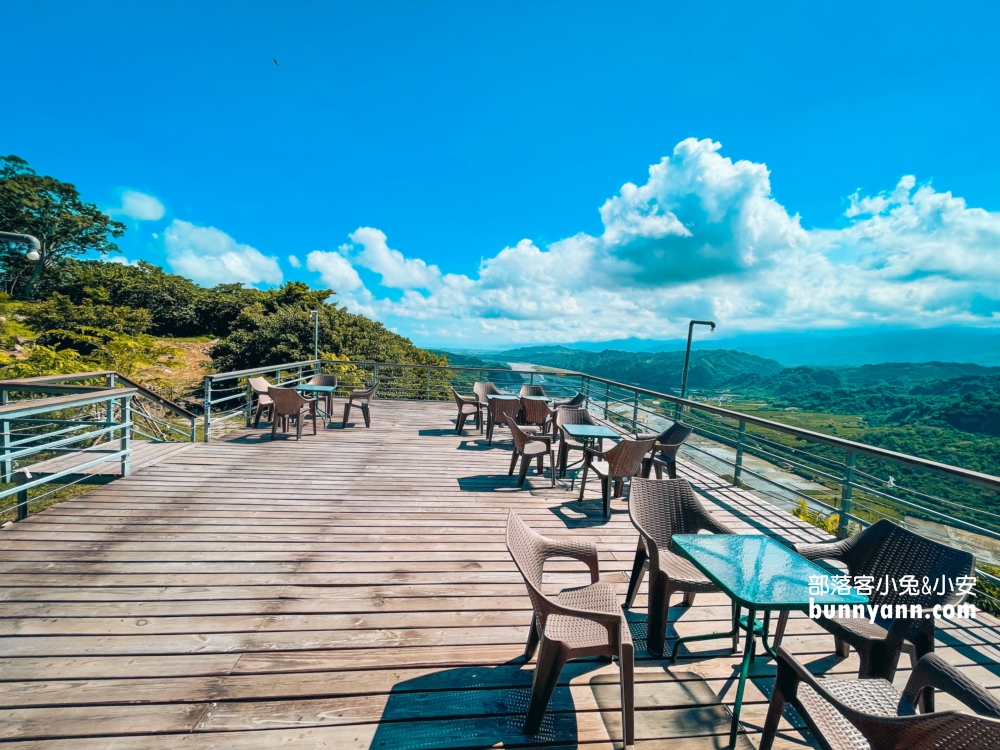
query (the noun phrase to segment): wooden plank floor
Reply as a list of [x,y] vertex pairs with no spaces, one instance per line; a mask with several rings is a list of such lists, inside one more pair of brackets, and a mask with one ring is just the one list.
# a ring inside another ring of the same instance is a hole
[[[54,474],[120,451],[120,441],[116,440],[109,443],[104,443],[90,449],[68,453],[36,464],[31,467],[32,473],[36,477]],[[135,472],[192,447],[190,442],[157,442],[146,440],[134,440],[131,447],[130,460],[130,470]],[[119,459],[112,459],[89,467],[77,472],[73,476],[84,476],[118,477],[121,473],[121,463]]]
[[[526,746],[612,748],[620,736],[617,667],[592,660],[568,665],[538,738],[520,732],[533,669],[520,662],[530,611],[524,586],[504,547],[505,510],[513,506],[542,534],[592,539],[601,551],[602,576],[624,595],[636,541],[623,501],[615,501],[611,521],[602,518],[595,489],[581,507],[569,490],[535,478],[523,492],[508,475],[509,443],[504,430],[492,449],[472,430],[455,437],[451,405],[376,401],[372,429],[332,427],[301,439],[267,440],[266,429],[238,431],[215,443],[193,445],[121,479],[0,531],[0,740],[31,748],[473,748]],[[693,644],[673,668],[637,653],[637,748],[715,748],[725,746],[737,664],[722,640]],[[820,538],[818,530],[686,463],[681,470],[718,504],[710,506],[722,521],[748,534],[764,529],[791,540]],[[943,629],[938,651],[993,691],[1000,689],[1000,640],[996,620],[987,617],[975,627]],[[857,658],[835,659],[831,638],[800,616],[790,621],[785,643],[817,672],[856,675]],[[690,608],[671,610],[672,636],[725,629],[729,609],[724,596],[704,595]],[[758,658],[748,690],[740,747],[756,746],[774,673],[770,660]],[[578,562],[552,562],[545,581],[553,590],[589,581]],[[777,746],[811,747],[792,719]],[[638,648],[644,647],[645,594],[631,617]]]

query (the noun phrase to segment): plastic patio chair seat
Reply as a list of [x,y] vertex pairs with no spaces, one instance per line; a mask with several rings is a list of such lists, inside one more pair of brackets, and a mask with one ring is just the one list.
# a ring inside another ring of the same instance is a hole
[[[546,538],[531,530],[513,509],[509,509],[505,544],[525,582],[532,605],[533,614],[525,650],[525,662],[530,661],[537,649],[538,655],[524,730],[529,736],[537,733],[564,664],[571,659],[586,657],[611,657],[619,660],[620,684],[624,745],[634,744],[634,647],[627,621],[611,584],[599,582],[598,552],[594,543]],[[544,562],[552,557],[569,557],[585,563],[590,570],[591,584],[584,587],[564,590],[554,598],[541,593]]]
[[512,475],[518,458],[522,459],[518,480],[518,488],[523,487],[528,467],[533,459],[537,460],[537,475],[542,476],[544,472],[544,457],[548,455],[551,472],[551,487],[555,486],[556,467],[551,436],[527,433],[525,428],[513,422],[508,423],[513,439],[513,452],[508,475]]
[[282,423],[282,433],[286,432],[288,419],[294,419],[296,426],[296,440],[301,439],[303,418],[311,415],[313,424],[313,435],[317,434],[317,418],[316,401],[312,399],[306,399],[293,388],[279,388],[271,386],[267,392],[272,401],[272,419],[271,440],[275,437],[278,421]]
[[[671,551],[671,539],[674,534],[687,534],[709,531],[716,534],[732,534],[731,530],[713,518],[703,506],[686,479],[656,480],[637,478],[632,480],[629,501],[630,520],[640,534],[625,604],[626,609],[632,607],[646,570],[650,570],[648,608],[648,651],[656,657],[663,656],[671,595],[677,592],[684,593],[683,606],[691,606],[697,593],[718,592],[718,588],[687,559]],[[733,635],[733,651],[738,651],[738,634]],[[733,604],[733,619],[738,614]]]
[[359,406],[362,412],[365,422],[366,428],[370,428],[370,403],[374,398],[379,385],[377,380],[370,388],[353,390],[345,403],[342,424],[342,429],[347,427],[352,406]]
[[[652,448],[655,440],[644,440],[640,441],[623,438],[620,442],[604,452],[590,448],[585,448],[583,469],[581,478],[579,500],[583,502],[588,472],[592,471],[597,474],[601,481],[604,517],[610,517],[610,506],[612,498],[622,495],[625,479],[640,474],[643,458]],[[607,463],[607,470],[601,470],[595,463],[599,460]]]
[[[1000,747],[1000,700],[935,654],[924,655],[916,665],[902,693],[886,680],[874,678],[841,680],[815,677],[784,648],[777,647],[777,674],[759,750],[771,750],[785,703],[793,705],[821,747],[831,750],[927,750],[934,748],[953,750],[980,750]],[[936,688],[948,693],[976,713],[954,711],[915,713],[922,695]]]
[[646,478],[650,477],[651,469],[655,469],[657,479],[662,479],[662,467],[666,466],[669,479],[676,479],[676,456],[680,448],[692,433],[695,428],[681,422],[677,421],[661,433],[641,433],[636,435],[636,439],[653,439],[657,442],[650,454],[643,459],[642,476]]
[[[794,546],[795,552],[810,560],[833,560],[847,566],[849,576],[872,576],[875,582],[886,579],[898,580],[905,575],[913,575],[921,584],[926,576],[931,581],[944,577],[952,580],[974,574],[975,559],[971,554],[925,538],[884,518],[857,535],[844,540]],[[893,680],[905,638],[913,644],[912,659],[917,660],[934,651],[935,627],[933,618],[895,618],[887,621],[878,616],[874,624],[865,618],[820,618],[814,621],[834,635],[837,655],[847,656],[851,645],[858,651],[860,662],[859,676]],[[924,593],[921,585],[921,593],[913,596],[893,589],[883,594],[874,589],[869,599],[871,605],[907,605],[921,604],[924,612],[930,612],[935,605],[957,604],[964,598],[957,590],[940,594]],[[789,614],[785,611],[779,617],[774,643],[780,643]],[[933,708],[932,697],[928,697],[926,711]]]

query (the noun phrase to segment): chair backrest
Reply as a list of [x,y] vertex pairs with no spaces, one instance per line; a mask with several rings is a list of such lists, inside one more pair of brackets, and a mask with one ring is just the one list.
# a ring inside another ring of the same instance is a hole
[[566,408],[564,407],[557,410],[556,417],[556,422],[558,426],[565,424],[580,424],[593,425],[597,423],[587,409],[581,408]]
[[630,477],[639,474],[644,456],[652,449],[656,439],[642,440],[635,440],[624,438],[604,454],[609,466],[609,476],[616,477]]
[[352,402],[364,401],[369,402],[373,399],[379,386],[379,382],[377,380],[369,389],[356,390],[352,391],[350,398]]
[[309,384],[314,385],[337,387],[338,383],[338,378],[335,374],[317,373],[308,381]]
[[673,534],[698,533],[703,527],[702,519],[708,514],[686,479],[657,480],[633,478],[629,496],[629,514],[635,526],[652,539],[661,550],[668,550]]
[[545,558],[546,539],[528,527],[512,507],[508,512],[506,532],[506,546],[526,583],[533,607],[537,614],[545,613],[548,598],[541,591]]
[[520,413],[521,407],[519,399],[510,398],[494,398],[489,401],[489,411],[494,424],[499,425],[506,425],[515,420]]
[[659,450],[672,448],[674,453],[676,453],[676,449],[687,440],[694,430],[694,427],[678,421],[676,421],[656,438],[657,445],[656,446]]
[[500,392],[494,383],[487,381],[486,382],[478,381],[474,383],[474,391],[480,404],[486,404],[488,401],[487,396],[491,394],[499,394]]
[[540,385],[530,385],[526,384],[521,386],[519,396],[540,396],[544,397],[546,395],[542,386]]
[[271,383],[262,377],[251,377],[248,382],[253,390],[259,395],[268,393],[269,388],[273,387]]
[[575,396],[568,401],[564,403],[559,404],[559,408],[563,409],[580,407],[585,404],[587,397],[583,392],[578,392]]
[[[852,576],[872,576],[876,587],[880,580],[890,579],[886,594],[873,589],[870,597],[872,604],[920,604],[925,610],[937,604],[957,603],[963,597],[957,590],[935,593],[934,584],[943,578],[947,581],[974,574],[975,559],[971,554],[923,537],[884,518],[843,543],[843,560]],[[913,575],[919,583],[919,595],[908,594],[901,585],[897,591],[892,584],[905,575]],[[930,581],[929,592],[925,591],[924,580]]]
[[525,423],[535,425],[541,425],[545,423],[553,413],[549,406],[543,400],[528,398],[520,398],[520,406],[524,415],[524,419]]
[[282,388],[272,386],[268,388],[267,394],[273,401],[276,414],[281,415],[291,415],[298,414],[304,404],[308,404],[308,399],[303,398],[294,388]]
[[[453,386],[451,389],[457,405],[460,409],[465,405],[477,405],[477,400],[475,396],[466,396],[459,393]],[[478,406],[476,406],[477,410]]]

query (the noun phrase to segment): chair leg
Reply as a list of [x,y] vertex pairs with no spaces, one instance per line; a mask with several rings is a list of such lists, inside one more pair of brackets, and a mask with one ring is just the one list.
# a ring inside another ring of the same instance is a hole
[[540,476],[542,476],[544,472],[544,464],[543,462],[544,456],[540,454],[537,458],[536,464],[537,474]]
[[567,659],[566,652],[560,643],[547,640],[542,635],[533,682],[531,695],[524,728],[525,734],[535,735],[538,731],[563,667]]
[[642,462],[642,466],[640,474],[641,477],[648,479],[651,472],[653,462],[651,457],[645,457]]
[[845,658],[849,656],[850,650],[850,644],[838,637],[835,637],[835,653],[841,658]]
[[370,408],[368,403],[362,403],[361,408],[365,423],[366,428],[370,428]]
[[654,461],[654,467],[657,480],[662,480],[663,476],[662,475],[662,467],[660,463]]
[[779,615],[778,621],[773,639],[772,649],[776,649],[781,643],[789,617],[789,611],[782,611]]
[[780,662],[778,672],[774,685],[771,699],[759,745],[759,750],[771,750],[779,725],[787,699],[786,692],[790,690],[790,697],[795,697],[795,682],[790,682]]
[[519,455],[515,449],[512,454],[511,461],[508,473],[508,477],[509,476],[513,475],[514,470],[517,464],[517,460],[519,457]]
[[585,460],[582,473],[581,480],[579,498],[579,502],[583,502],[584,498],[584,494],[587,478],[589,467],[589,462]]
[[550,469],[551,487],[555,488],[556,470],[556,465],[553,451],[550,447],[548,454],[550,465]]
[[648,559],[648,553],[640,536],[637,548],[625,602],[625,609],[631,609],[633,605],[646,570]]
[[314,401],[312,406],[311,413],[313,425],[313,434],[316,435],[317,433],[317,423],[319,417],[317,407],[317,403],[318,402]]
[[[624,492],[624,478],[614,479],[613,485],[614,491],[612,497],[621,497]],[[611,481],[610,476],[608,481]]]
[[459,413],[457,418],[456,429],[456,434],[461,435],[466,419],[466,415],[462,413]]
[[668,478],[675,479],[677,478],[676,463],[675,461],[671,461],[667,463]]
[[518,480],[518,487],[522,489],[531,460],[530,456],[525,455],[522,459]]
[[296,429],[296,439],[297,441],[301,439],[302,429],[303,414],[301,412],[295,417]]
[[263,412],[264,408],[261,404],[258,403],[255,413],[253,427],[256,428],[259,426],[259,422]]
[[683,607],[690,607],[694,605],[695,599],[695,592],[689,591],[684,593],[683,600]]
[[272,418],[271,423],[271,440],[273,440],[276,434],[277,424],[278,426],[278,421],[276,418]]
[[630,643],[621,643],[619,653],[620,682],[623,730],[623,746],[634,745],[634,646]]
[[344,409],[342,425],[342,429],[345,429],[347,427],[350,413],[351,409],[351,403],[349,400],[345,405]]
[[666,585],[666,580],[662,575],[651,570],[649,574],[647,626],[647,650],[657,658],[663,658],[665,654],[665,633],[669,617],[669,604],[673,590]]
[[610,518],[611,512],[612,479],[609,475],[605,477],[601,477],[601,484],[603,504],[603,510],[605,518]]
[[524,654],[524,658],[526,663],[532,659],[539,643],[538,631],[534,614],[533,613],[531,623],[529,626],[529,632]]

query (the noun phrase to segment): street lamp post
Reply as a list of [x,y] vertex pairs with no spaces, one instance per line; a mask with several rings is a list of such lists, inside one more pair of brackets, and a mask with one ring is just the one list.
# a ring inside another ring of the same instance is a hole
[[314,329],[314,360],[318,360],[318,339],[319,317],[318,310],[310,310],[310,316],[312,320]]
[[686,393],[687,381],[690,356],[692,343],[693,329],[695,325],[703,325],[710,326],[711,332],[714,332],[716,325],[713,321],[691,320],[689,324],[689,328],[684,366],[682,376],[681,392],[680,397],[685,399]]

